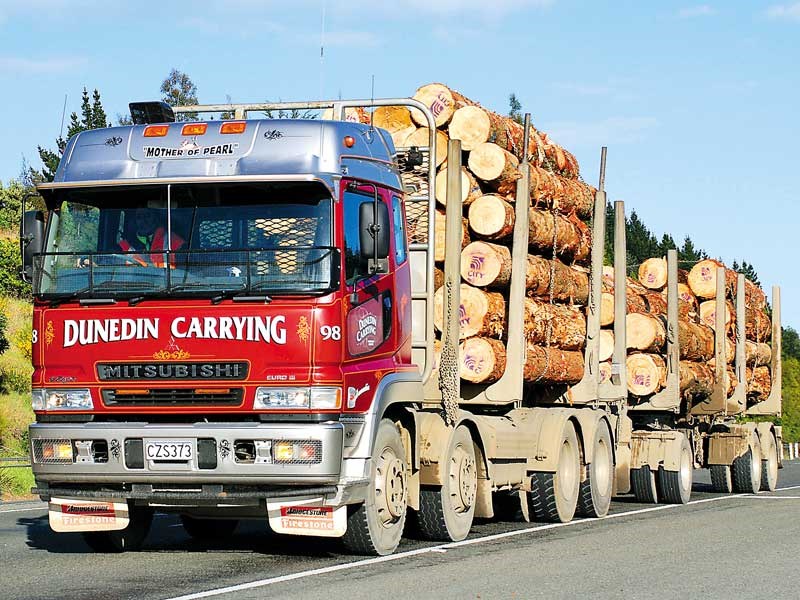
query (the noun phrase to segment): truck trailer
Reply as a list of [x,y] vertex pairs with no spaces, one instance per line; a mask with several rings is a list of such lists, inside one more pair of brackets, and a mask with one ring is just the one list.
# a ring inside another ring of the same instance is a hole
[[[718,491],[775,489],[781,429],[768,422],[745,423],[741,415],[780,415],[780,310],[778,289],[773,291],[773,386],[769,400],[749,407],[744,394],[744,335],[737,338],[736,389],[718,376],[712,396],[689,404],[680,397],[676,256],[670,253],[667,386],[652,398],[631,398],[626,385],[625,285],[615,286],[615,346],[610,379],[602,381],[598,357],[605,229],[613,226],[615,280],[626,279],[624,205],[616,201],[614,223],[606,224],[605,151],[593,211],[582,377],[575,385],[546,385],[526,379],[525,270],[529,249],[529,161],[518,164],[504,345],[507,360],[501,376],[487,385],[462,382],[459,369],[462,214],[460,141],[448,142],[444,277],[436,282],[436,107],[409,98],[375,100],[170,107],[159,103],[131,104],[135,125],[81,132],[69,140],[54,181],[36,186],[46,209],[25,211],[21,228],[23,272],[33,285],[33,407],[37,417],[29,432],[36,494],[49,503],[50,525],[55,532],[81,532],[95,551],[134,550],[144,542],[155,511],[177,513],[190,536],[209,537],[231,533],[240,519],[264,519],[281,534],[339,537],[352,552],[382,555],[395,551],[407,526],[428,540],[464,540],[475,518],[489,518],[510,500],[522,517],[568,522],[574,515],[604,517],[615,494],[633,493],[640,501],[688,502],[694,468],[710,468]],[[346,120],[350,110],[398,106],[420,111],[428,125],[428,144],[399,149],[381,127]],[[252,112],[328,109],[330,120],[250,118]],[[180,122],[174,114],[210,114],[233,110],[233,119]],[[434,296],[440,286],[443,294],[438,340]],[[527,158],[531,127],[527,117],[523,155]],[[720,326],[716,340],[718,359],[725,339]]]

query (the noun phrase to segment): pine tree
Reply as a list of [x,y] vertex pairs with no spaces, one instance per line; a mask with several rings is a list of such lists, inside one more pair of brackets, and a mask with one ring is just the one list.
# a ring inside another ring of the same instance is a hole
[[782,355],[785,360],[791,357],[799,361],[800,361],[800,336],[794,328],[788,326],[782,328]]
[[[198,104],[197,91],[197,87],[192,81],[188,75],[173,68],[166,79],[162,83],[160,89],[162,96],[162,100],[171,106],[189,106]],[[197,121],[198,117],[197,113],[181,113],[176,115],[176,120],[180,122],[185,121]]]
[[508,115],[511,119],[519,124],[524,124],[524,118],[522,112],[522,106],[516,95],[512,92],[509,97],[509,106],[510,110]]
[[679,260],[684,263],[689,264],[693,264],[708,257],[707,254],[702,250],[695,247],[689,236],[686,236],[682,246],[679,250]]
[[735,260],[731,269],[737,272],[745,275],[745,277],[757,285],[761,287],[761,283],[753,265],[743,260],[740,266]]
[[632,211],[626,225],[627,248],[630,258],[629,265],[632,267],[638,265],[648,258],[658,255],[659,251],[659,244],[655,237],[640,219],[635,211]]
[[105,111],[102,105],[100,93],[96,88],[93,93],[91,103],[88,90],[84,87],[82,95],[81,110],[81,119],[75,112],[71,112],[66,141],[61,135],[56,140],[56,147],[55,151],[38,146],[38,153],[43,164],[43,168],[40,175],[43,180],[52,181],[69,138],[83,131],[92,129],[103,128],[111,126],[107,119]]

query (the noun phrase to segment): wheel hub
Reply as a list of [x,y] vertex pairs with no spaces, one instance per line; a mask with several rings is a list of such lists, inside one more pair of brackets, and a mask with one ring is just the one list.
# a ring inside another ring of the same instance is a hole
[[391,449],[387,448],[381,454],[378,459],[375,489],[375,498],[378,505],[378,514],[383,514],[387,516],[384,520],[384,526],[393,523],[403,515],[406,507],[406,496],[407,492],[406,477],[403,461],[398,458]]
[[464,512],[469,510],[473,505],[475,500],[477,487],[477,476],[476,465],[473,457],[468,454],[463,447],[459,445],[455,450],[452,457],[449,476],[452,490],[451,496],[453,499],[453,508],[458,512]]

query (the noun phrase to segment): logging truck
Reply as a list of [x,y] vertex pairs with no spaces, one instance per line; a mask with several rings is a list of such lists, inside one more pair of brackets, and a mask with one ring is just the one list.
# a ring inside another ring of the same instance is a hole
[[[748,403],[743,282],[729,296],[723,272],[715,291],[719,307],[732,297],[736,319],[734,378],[728,379],[724,311],[716,311],[715,374],[706,395],[688,395],[682,381],[677,258],[669,253],[662,384],[657,392],[632,396],[628,386],[627,285],[604,285],[605,153],[597,191],[579,180],[575,158],[536,131],[439,90],[410,99],[171,107],[158,103],[132,103],[134,125],[81,132],[69,140],[53,182],[37,185],[45,209],[25,211],[21,227],[23,274],[33,283],[33,409],[30,442],[36,494],[49,503],[50,527],[57,532],[80,532],[97,552],[136,549],[143,543],[155,511],[178,514],[189,536],[210,538],[230,534],[241,519],[265,519],[278,534],[339,537],[352,552],[383,555],[395,551],[407,526],[430,540],[461,540],[469,534],[474,518],[489,518],[510,501],[520,518],[558,521],[606,515],[613,495],[633,492],[642,501],[688,502],[694,467],[709,467],[718,490],[775,488],[780,427],[739,422],[742,414],[780,415],[780,309],[778,291],[773,292],[771,393],[762,403]],[[614,267],[605,277],[626,281],[624,207],[616,202]],[[328,120],[248,119],[254,111],[327,110]],[[174,114],[234,111],[234,119],[179,122]],[[600,323],[604,296],[611,292],[614,318]],[[600,360],[601,340],[613,338],[610,362]],[[467,124],[476,122],[493,134],[474,134]]]

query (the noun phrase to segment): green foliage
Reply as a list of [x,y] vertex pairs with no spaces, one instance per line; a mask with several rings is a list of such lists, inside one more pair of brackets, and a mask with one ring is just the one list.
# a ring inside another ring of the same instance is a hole
[[63,153],[66,147],[67,140],[78,133],[87,130],[109,127],[111,125],[108,121],[105,111],[102,105],[100,93],[97,89],[94,90],[91,99],[86,88],[84,87],[82,97],[80,118],[76,112],[71,112],[66,141],[61,135],[56,140],[56,150],[51,150],[38,146],[39,155],[44,167],[40,174],[41,178],[46,181],[52,181]]
[[783,364],[782,382],[783,414],[781,421],[783,428],[783,437],[785,441],[800,441],[800,359],[789,355]]
[[[8,468],[6,469],[0,469],[0,496],[10,499],[19,498],[30,496],[30,491],[35,483],[31,468]],[[28,452],[26,451],[23,456]]]
[[[14,346],[20,354],[28,361],[32,361],[32,322],[27,319],[11,337]],[[2,351],[8,348],[9,345],[7,340],[5,340],[5,346]],[[7,320],[4,314],[2,318]]]
[[[173,68],[166,79],[162,83],[160,89],[162,96],[162,100],[171,106],[189,106],[198,104],[197,91],[197,87],[192,81],[188,75]],[[199,119],[197,113],[183,113],[176,115],[176,121],[195,121]]]
[[782,344],[782,356],[785,361],[792,357],[800,362],[800,336],[794,328],[789,326],[782,328],[782,336],[781,340]]
[[522,106],[516,95],[512,92],[509,97],[509,112],[508,116],[514,121],[521,125],[524,123],[524,119],[522,111]]
[[5,313],[0,312],[0,353],[5,352],[9,347],[9,342],[6,334],[8,323],[8,319]]
[[761,283],[753,265],[743,260],[741,266],[735,259],[732,265],[732,270],[745,275],[745,277],[757,285],[761,287]]
[[682,246],[679,250],[679,261],[689,267],[695,263],[708,257],[708,255],[701,249],[695,247],[689,236],[686,236]]
[[11,296],[17,298],[31,298],[31,288],[30,284],[23,282],[20,277],[21,263],[21,258],[19,244],[16,239],[6,239],[0,238],[0,295]]

